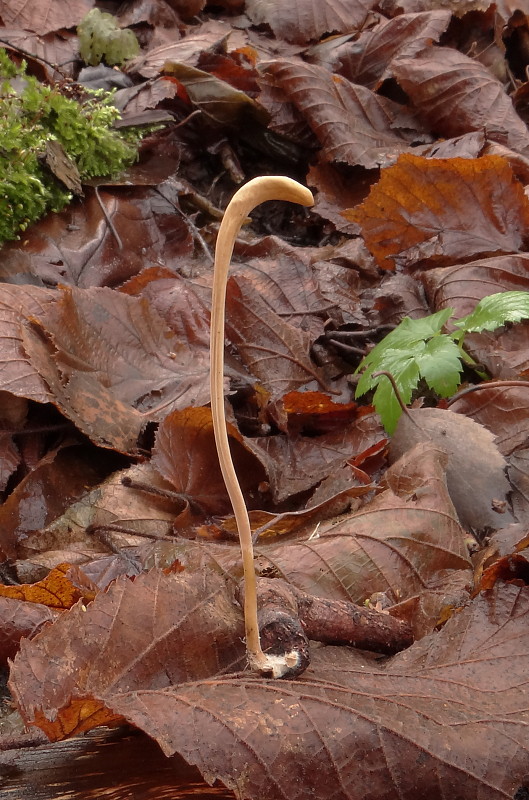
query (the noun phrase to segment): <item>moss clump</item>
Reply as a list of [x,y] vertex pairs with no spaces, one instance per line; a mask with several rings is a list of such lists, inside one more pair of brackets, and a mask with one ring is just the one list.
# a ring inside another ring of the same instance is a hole
[[65,96],[56,89],[42,84],[35,78],[25,74],[25,65],[19,68],[11,62],[5,50],[0,48],[0,243],[17,237],[33,222],[49,211],[60,211],[71,199],[71,194],[41,163],[39,158],[46,150],[46,143],[53,141],[60,142],[67,154],[77,165],[81,178],[112,175],[117,173],[136,159],[139,134],[123,134],[112,130],[112,123],[121,115],[112,104],[112,95],[102,91],[87,93],[84,103]]
[[93,8],[85,17],[79,25],[77,29],[79,40],[79,48],[81,57],[87,65],[96,66],[103,60],[109,65],[120,65],[125,61],[132,58],[138,54],[140,50],[138,41],[132,30],[119,28],[114,17],[110,14],[102,12],[97,8]]

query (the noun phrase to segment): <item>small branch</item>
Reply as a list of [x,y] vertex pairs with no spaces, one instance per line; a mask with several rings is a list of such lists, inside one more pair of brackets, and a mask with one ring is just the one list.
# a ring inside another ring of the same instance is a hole
[[409,647],[413,642],[413,633],[409,623],[390,614],[361,606],[348,601],[334,600],[309,595],[280,579],[259,578],[257,583],[259,628],[263,645],[267,653],[290,652],[292,660],[295,653],[299,657],[288,674],[289,678],[295,677],[307,667],[309,658],[308,639],[328,644],[355,646],[372,652],[391,655]]
[[517,387],[529,389],[529,381],[515,380],[508,380],[504,381],[491,381],[470,386],[458,392],[447,401],[447,407],[448,407],[466,395],[478,391],[486,389],[502,389],[508,387]]
[[103,203],[99,193],[98,186],[93,186],[96,198],[107,223],[112,233],[116,240],[119,249],[122,250],[123,248],[123,244],[121,239],[108,213],[106,208]]

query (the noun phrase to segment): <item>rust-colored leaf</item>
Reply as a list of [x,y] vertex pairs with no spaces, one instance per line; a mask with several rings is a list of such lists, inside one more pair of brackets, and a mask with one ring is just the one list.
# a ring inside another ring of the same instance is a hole
[[529,202],[507,162],[496,156],[486,156],[476,159],[426,159],[405,153],[395,165],[384,171],[365,203],[343,215],[361,225],[367,245],[381,266],[386,269],[401,268],[415,264],[419,260],[435,266],[483,255],[514,252],[521,249],[529,233]]
[[0,596],[42,605],[54,610],[63,610],[71,608],[77,601],[89,602],[93,600],[97,591],[95,587],[78,568],[69,564],[60,564],[55,568],[41,581],[35,584],[12,586],[0,585]]

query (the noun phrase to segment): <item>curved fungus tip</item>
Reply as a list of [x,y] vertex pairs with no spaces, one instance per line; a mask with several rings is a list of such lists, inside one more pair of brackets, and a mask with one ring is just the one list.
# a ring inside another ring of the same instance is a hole
[[220,227],[216,245],[212,297],[210,348],[210,378],[212,421],[221,470],[232,505],[238,529],[241,549],[245,584],[244,609],[246,646],[249,667],[263,675],[278,677],[289,673],[291,654],[270,656],[263,652],[260,643],[257,613],[257,592],[252,537],[248,514],[229,448],[224,405],[224,336],[226,287],[229,268],[235,240],[242,224],[254,207],[268,200],[284,200],[307,206],[313,205],[314,199],[311,191],[291,178],[280,176],[264,176],[251,180],[237,191],[228,205]]

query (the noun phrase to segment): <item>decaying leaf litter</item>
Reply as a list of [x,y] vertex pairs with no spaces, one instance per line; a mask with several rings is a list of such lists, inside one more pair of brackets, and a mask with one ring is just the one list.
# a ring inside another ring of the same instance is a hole
[[[129,722],[152,737],[167,755],[178,752],[210,781],[218,778],[241,798],[517,798],[529,793],[527,670],[528,338],[529,322],[468,336],[466,347],[487,380],[466,369],[463,386],[482,385],[442,403],[426,391],[412,415],[431,414],[420,435],[391,440],[370,406],[355,401],[355,371],[363,356],[406,315],[417,319],[450,306],[462,318],[487,294],[528,289],[529,173],[526,107],[529,19],[517,2],[325,2],[257,0],[216,3],[104,3],[139,38],[142,53],[122,70],[132,84],[115,95],[124,118],[164,111],[174,120],[145,138],[137,166],[98,187],[84,186],[84,198],[31,226],[18,241],[2,246],[0,346],[1,490],[0,512],[2,656],[10,665],[10,690],[23,719],[56,740],[102,725]],[[346,600],[359,621],[377,613],[411,627],[416,643],[391,656],[356,647],[323,616],[308,668],[296,680],[269,680],[245,671],[240,552],[214,445],[209,398],[209,322],[213,250],[221,214],[239,184],[259,174],[288,174],[314,190],[314,210],[274,202],[258,208],[238,238],[228,285],[225,376],[230,442],[256,539],[256,572],[278,596],[288,592],[302,627],[308,604],[337,611]],[[94,4],[89,0],[65,6],[56,0],[20,6],[0,1],[1,39],[40,76],[58,79],[51,62],[78,76],[76,26]],[[14,713],[2,722],[8,734],[17,726]],[[453,491],[471,474],[475,479],[464,492]],[[477,467],[492,466],[482,482]]]

